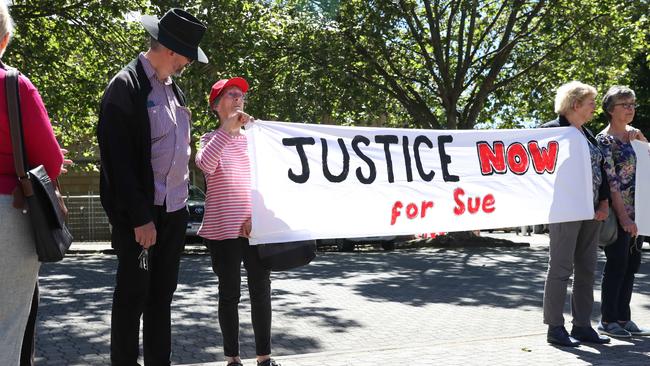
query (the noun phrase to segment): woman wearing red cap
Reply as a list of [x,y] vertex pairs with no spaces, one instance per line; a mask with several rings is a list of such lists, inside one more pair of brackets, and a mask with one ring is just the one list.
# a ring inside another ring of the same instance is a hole
[[205,239],[212,258],[212,267],[219,280],[219,293],[218,316],[224,342],[224,352],[228,366],[242,366],[239,354],[239,329],[238,306],[240,298],[240,269],[242,260],[246,269],[250,297],[258,366],[278,366],[271,358],[271,324],[270,271],[264,269],[260,262],[256,246],[249,245],[248,239],[251,229],[251,189],[250,162],[248,157],[246,137],[240,129],[252,118],[243,111],[248,84],[242,77],[220,80],[212,86],[209,100],[211,110],[215,112],[220,123],[219,128],[202,136],[196,156],[196,164],[204,172],[207,188],[205,211],[203,222],[198,234]]

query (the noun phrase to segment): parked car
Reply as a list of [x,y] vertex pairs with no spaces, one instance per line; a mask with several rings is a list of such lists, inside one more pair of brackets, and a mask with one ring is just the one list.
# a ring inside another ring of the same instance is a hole
[[348,238],[326,239],[320,239],[316,240],[318,247],[327,246],[336,246],[339,252],[352,252],[357,244],[378,244],[385,250],[390,251],[395,249],[395,244],[396,236],[376,236],[374,237]]
[[186,233],[186,237],[196,237],[202,222],[205,209],[205,193],[199,188],[193,185],[190,185],[189,190],[189,195],[187,204],[189,212],[189,217],[187,225]]

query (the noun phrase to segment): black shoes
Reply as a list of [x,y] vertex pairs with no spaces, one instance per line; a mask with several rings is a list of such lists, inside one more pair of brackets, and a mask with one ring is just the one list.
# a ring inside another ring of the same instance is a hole
[[572,337],[581,342],[599,344],[607,344],[612,340],[608,337],[599,335],[594,329],[589,326],[583,327],[576,326],[574,325],[571,332],[571,337]]
[[280,364],[276,363],[276,361],[272,359],[268,359],[262,362],[257,362],[257,366],[281,366]]
[[549,326],[547,334],[547,341],[552,344],[567,347],[578,347],[582,342],[586,343],[603,344],[609,343],[612,340],[608,337],[599,335],[594,329],[589,326],[583,327],[573,326],[570,336],[564,326]]
[[549,326],[547,334],[547,341],[552,344],[568,347],[576,347],[580,345],[580,342],[574,338],[570,336],[564,326]]

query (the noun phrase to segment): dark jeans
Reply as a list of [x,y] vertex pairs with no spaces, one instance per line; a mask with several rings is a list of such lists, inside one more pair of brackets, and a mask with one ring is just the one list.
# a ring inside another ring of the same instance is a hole
[[142,248],[135,240],[133,227],[113,226],[112,243],[118,258],[118,264],[112,310],[111,327],[111,365],[128,366],[138,365],[140,320],[141,315],[143,319],[143,348],[145,365],[170,365],[171,345],[171,329],[170,308],[173,295],[177,285],[180,257],[184,247],[185,232],[189,213],[185,208],[168,214],[162,206],[154,206],[154,221],[157,231],[156,244],[149,249],[149,271],[140,270],[138,258]]
[[30,366],[34,365],[35,351],[35,338],[36,334],[35,331],[37,319],[37,313],[39,302],[39,289],[38,282],[37,280],[34,292],[29,315],[23,338],[23,342],[21,350],[20,362],[20,366]]
[[634,278],[639,269],[641,261],[641,252],[638,248],[642,245],[643,237],[638,236],[635,242],[631,240],[630,235],[619,226],[617,241],[604,249],[607,260],[604,268],[602,281],[601,304],[601,309],[602,321],[606,322],[627,321],[631,320],[630,303],[633,290]]
[[207,245],[211,255],[213,271],[217,274],[219,291],[218,314],[220,326],[224,342],[224,352],[226,357],[234,357],[239,355],[239,328],[238,305],[240,301],[241,269],[242,260],[247,273],[247,280],[251,304],[253,326],[257,356],[269,355],[271,351],[271,320],[270,271],[263,268],[260,262],[256,246],[250,246],[247,238],[241,238],[217,241],[207,240]]

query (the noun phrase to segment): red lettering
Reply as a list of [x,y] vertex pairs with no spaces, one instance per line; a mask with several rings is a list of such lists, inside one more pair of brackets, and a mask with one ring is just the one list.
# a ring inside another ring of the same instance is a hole
[[522,144],[517,142],[510,145],[507,150],[507,156],[508,166],[510,170],[514,173],[518,175],[523,175],[527,170],[529,165],[529,161],[528,154],[525,148]]
[[413,203],[409,203],[406,208],[406,214],[409,219],[411,219],[415,218],[418,214],[418,209],[417,205]]
[[495,199],[493,195],[491,194],[487,194],[484,198],[482,208],[483,211],[487,213],[491,213],[495,211],[494,202],[495,204]]
[[470,214],[474,214],[478,212],[480,208],[481,202],[480,197],[474,197],[474,206],[472,203],[472,197],[468,198],[468,211]]
[[559,143],[556,141],[550,141],[546,147],[540,147],[538,141],[529,141],[527,145],[516,142],[509,145],[506,150],[503,142],[499,141],[494,142],[492,147],[485,141],[477,142],[477,150],[479,159],[479,163],[482,175],[504,174],[509,170],[515,174],[522,175],[526,173],[531,164],[537,174],[554,173],[556,168],[559,149]]
[[557,141],[550,141],[546,148],[540,148],[537,141],[530,141],[528,144],[528,148],[531,158],[533,167],[536,173],[541,174],[545,172],[554,173],[556,167],[559,144]]
[[457,205],[454,209],[454,214],[458,216],[463,214],[465,211],[465,207],[463,202],[461,198],[465,193],[463,189],[461,188],[456,188],[454,191],[454,199]]
[[398,216],[400,216],[400,212],[399,209],[403,207],[403,205],[401,201],[396,201],[393,206],[392,208],[391,219],[391,225],[394,225]]
[[461,188],[456,188],[454,191],[454,200],[456,204],[453,210],[455,215],[459,216],[465,213],[466,207],[469,214],[475,214],[480,211],[488,214],[495,211],[495,198],[492,194],[488,194],[482,197],[478,196],[466,198],[467,206],[465,205],[465,201],[463,197],[465,195],[465,191]]
[[[425,218],[427,209],[430,209],[434,207],[434,201],[422,201],[421,206],[418,206],[418,204],[411,202],[407,204],[405,210],[407,219],[414,219],[420,215],[421,218]],[[391,225],[395,225],[398,217],[401,216],[401,211],[400,209],[404,208],[404,204],[400,201],[396,201],[393,205],[391,213]]]
[[494,142],[494,148],[491,148],[487,142],[478,142],[477,146],[481,170],[482,175],[491,175],[495,173],[502,174],[506,173],[506,167],[504,143],[499,141]]
[[429,208],[433,208],[434,204],[433,201],[422,201],[421,212],[421,218],[424,218],[426,213],[426,210]]

